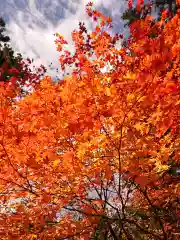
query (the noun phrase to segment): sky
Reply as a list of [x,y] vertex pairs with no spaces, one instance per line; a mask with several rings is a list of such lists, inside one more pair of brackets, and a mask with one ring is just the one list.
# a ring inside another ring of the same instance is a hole
[[[2,16],[5,20],[7,25],[7,32],[11,39],[12,48],[19,52],[25,57],[29,57],[34,59],[34,64],[37,65],[43,64],[47,66],[52,62],[53,69],[48,68],[48,74],[55,76],[56,74],[55,68],[59,68],[58,58],[59,54],[56,50],[56,46],[54,42],[55,38],[54,34],[58,32],[65,37],[66,40],[71,42],[71,32],[75,29],[77,29],[79,21],[85,22],[88,29],[92,29],[91,22],[85,11],[85,5],[90,1],[88,0],[19,0],[0,0],[0,7]],[[125,31],[123,27],[124,24],[120,17],[126,8],[127,5],[126,0],[92,0],[96,8],[106,14],[112,17],[114,24],[113,32],[123,33]],[[68,48],[72,48],[71,44]]]

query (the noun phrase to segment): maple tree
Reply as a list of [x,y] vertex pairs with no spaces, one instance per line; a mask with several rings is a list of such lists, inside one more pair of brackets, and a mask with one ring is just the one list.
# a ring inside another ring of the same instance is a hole
[[[5,57],[1,55],[0,76],[0,85],[6,89],[8,85],[12,85],[11,86],[14,90],[14,96],[17,96],[26,95],[28,91],[26,90],[30,87],[35,88],[37,84],[39,84],[40,80],[44,77],[47,70],[44,65],[38,66],[40,67],[31,66],[33,62],[34,61],[29,58],[25,59],[24,60],[20,53],[16,56],[13,56],[14,52],[11,52],[11,56],[9,58],[9,55]],[[2,53],[1,51],[0,54]]]
[[36,86],[39,82],[41,78],[45,75],[46,69],[43,65],[42,65],[38,67],[33,66],[33,69],[30,65],[34,62],[28,58],[25,61],[20,53],[16,54],[15,53],[9,43],[10,39],[10,37],[3,34],[6,29],[6,25],[3,19],[1,17],[0,20],[0,84],[6,88],[6,86],[10,84],[14,89],[15,95],[21,95],[27,93],[25,89],[26,86],[26,88],[31,86],[32,88]]
[[124,13],[122,14],[121,18],[125,21],[127,21],[125,25],[125,26],[129,25],[128,26],[134,21],[146,18],[149,14],[150,16],[152,11],[152,5],[154,5],[150,2],[146,3],[146,4],[144,3],[140,5],[141,9],[140,7],[139,9],[139,5],[135,5],[137,6],[133,7],[133,2],[129,1],[128,2],[128,7]]
[[[167,21],[175,15],[179,7],[175,0],[171,0],[167,1],[166,0],[162,1],[163,0],[147,1],[134,1],[129,0],[128,3],[128,7],[121,17],[123,20],[127,21],[125,25],[125,26],[128,25],[129,26],[132,22],[137,20],[140,19],[147,18],[145,17],[150,16],[153,14],[157,16],[155,17],[154,15],[154,20],[160,20],[162,11],[166,10],[168,14],[167,15],[166,21]],[[137,2],[137,4],[134,4],[134,2]]]
[[[108,30],[113,21],[94,9],[92,3],[88,3],[86,10],[88,14],[97,24],[94,31],[88,32],[84,24],[79,23],[79,30],[73,31],[72,36],[76,51],[72,54],[63,47],[67,43],[61,35],[57,34],[57,49],[60,53],[59,60],[63,71],[69,65],[73,65],[74,69],[71,76],[67,76],[58,83],[54,83],[50,77],[45,77],[36,88],[34,92],[17,102],[9,102],[8,98],[13,92],[10,84],[6,89],[0,88],[0,191],[1,210],[0,219],[0,239],[80,239],[179,239],[179,218],[180,214],[179,203],[180,184],[177,171],[180,164],[179,158],[180,138],[179,134],[180,94],[179,80],[180,76],[180,10],[169,22],[165,21],[166,13],[162,14],[161,19],[152,25],[152,18],[148,17],[135,22],[130,25],[131,34],[126,48],[116,49],[116,42],[121,38],[121,34],[109,35]],[[108,64],[112,67],[109,71],[102,71]],[[157,38],[150,38],[151,34],[158,34]]]

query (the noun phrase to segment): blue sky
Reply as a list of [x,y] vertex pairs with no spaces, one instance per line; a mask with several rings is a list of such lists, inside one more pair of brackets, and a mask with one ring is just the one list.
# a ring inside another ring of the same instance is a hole
[[[55,38],[53,34],[58,32],[71,42],[71,32],[75,29],[77,29],[79,21],[87,23],[88,30],[89,29],[93,28],[85,12],[85,6],[90,0],[14,0],[5,0],[0,2],[1,13],[7,24],[8,33],[10,34],[12,46],[16,51],[22,53],[26,57],[34,58],[36,65],[43,64],[47,65],[52,61],[54,69],[59,67],[58,58],[59,54],[56,50],[56,47],[54,43]],[[98,10],[111,16],[114,21],[114,32],[124,32],[123,25],[124,24],[120,18],[123,12],[126,8],[126,0],[92,0]],[[48,73],[52,75],[56,74],[54,70],[53,70]]]

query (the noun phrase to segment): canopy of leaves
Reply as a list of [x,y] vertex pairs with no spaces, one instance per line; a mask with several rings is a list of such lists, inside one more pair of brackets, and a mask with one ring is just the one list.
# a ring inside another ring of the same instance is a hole
[[15,54],[15,53],[9,43],[10,39],[10,37],[9,36],[5,36],[4,33],[6,29],[4,20],[0,17],[0,81],[1,85],[5,85],[9,84],[13,86],[15,91],[15,95],[18,95],[22,93],[25,93],[24,86],[29,87],[27,86],[35,87],[36,84],[39,83],[41,77],[43,77],[46,71],[45,67],[41,65],[38,69],[34,67],[33,71],[32,69],[31,71],[30,65],[32,62],[28,57],[27,61],[24,61],[23,58],[21,54]]
[[[79,29],[72,33],[76,53],[72,54],[63,48],[67,43],[61,35],[57,34],[57,49],[60,53],[59,61],[63,70],[68,65],[73,65],[74,69],[71,76],[66,77],[58,83],[54,83],[50,77],[45,77],[33,93],[16,102],[10,102],[7,97],[12,94],[11,84],[5,89],[0,87],[0,199],[1,203],[0,226],[0,239],[77,239],[81,240],[90,239],[151,239],[158,240],[179,239],[179,223],[180,209],[179,198],[180,186],[177,171],[180,164],[179,156],[180,142],[180,126],[179,122],[180,110],[180,40],[180,10],[169,22],[165,22],[166,14],[162,14],[161,20],[153,24],[150,16],[130,24],[131,37],[127,48],[116,49],[115,43],[121,37],[117,34],[112,37],[106,30],[111,24],[111,19],[101,14],[89,3],[86,10],[89,16],[96,20],[96,26],[94,31],[88,32],[84,24],[80,22]],[[102,71],[108,64],[112,67],[110,71]],[[150,38],[151,34],[158,34],[158,38]]]
[[[154,20],[160,20],[161,16],[161,14],[164,10],[168,11],[168,13],[166,21],[167,21],[174,16],[179,8],[179,5],[175,3],[177,2],[174,0],[164,0],[146,1],[142,0],[136,1],[129,0],[128,3],[128,9],[122,14],[121,18],[125,21],[126,21],[125,26],[130,26],[130,24],[137,20],[146,18],[146,17],[151,15],[153,12],[156,17],[154,17]],[[137,2],[137,5],[136,3],[134,7],[134,2]]]

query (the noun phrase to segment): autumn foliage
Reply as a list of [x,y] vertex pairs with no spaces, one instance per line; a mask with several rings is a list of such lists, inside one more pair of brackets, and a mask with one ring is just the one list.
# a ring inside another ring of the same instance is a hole
[[[0,87],[0,199],[1,203],[0,226],[0,239],[57,239],[105,239],[148,239],[180,239],[180,203],[180,188],[178,171],[180,164],[180,126],[179,122],[180,110],[180,10],[169,22],[165,22],[165,12],[160,21],[153,23],[151,17],[136,21],[130,26],[131,34],[126,48],[116,49],[116,42],[123,37],[118,34],[112,36],[107,32],[112,23],[110,18],[105,16],[94,9],[90,2],[86,9],[88,14],[97,24],[93,32],[88,32],[83,22],[72,34],[76,52],[72,54],[63,48],[67,43],[61,35],[57,34],[57,47],[60,52],[60,63],[63,70],[68,65],[73,65],[73,72],[58,83],[54,83],[50,77],[45,77],[33,93],[16,102],[11,102],[8,97],[12,92],[11,86],[7,89]],[[108,72],[106,68],[108,64],[111,66]]]
[[11,90],[11,96],[8,97],[26,95],[27,93],[27,89],[32,88],[32,89],[36,87],[39,83],[41,79],[45,76],[46,70],[46,68],[42,65],[38,67],[32,66],[33,61],[28,58],[26,59],[28,60],[23,60],[22,58],[16,57],[16,64],[17,65],[13,66],[9,63],[7,59],[6,59],[0,67],[0,84],[1,88],[3,88],[8,91],[9,87]]
[[27,94],[27,88],[28,90],[31,86],[31,90],[37,85],[44,76],[46,71],[46,68],[42,65],[38,67],[32,66],[33,62],[34,61],[29,58],[28,57],[25,61],[20,53],[15,54],[14,50],[12,48],[9,43],[10,39],[10,37],[3,34],[5,33],[6,27],[5,21],[1,18],[0,19],[0,84],[1,88],[7,88],[7,92],[9,88],[14,89],[14,91],[13,95],[18,97]]

